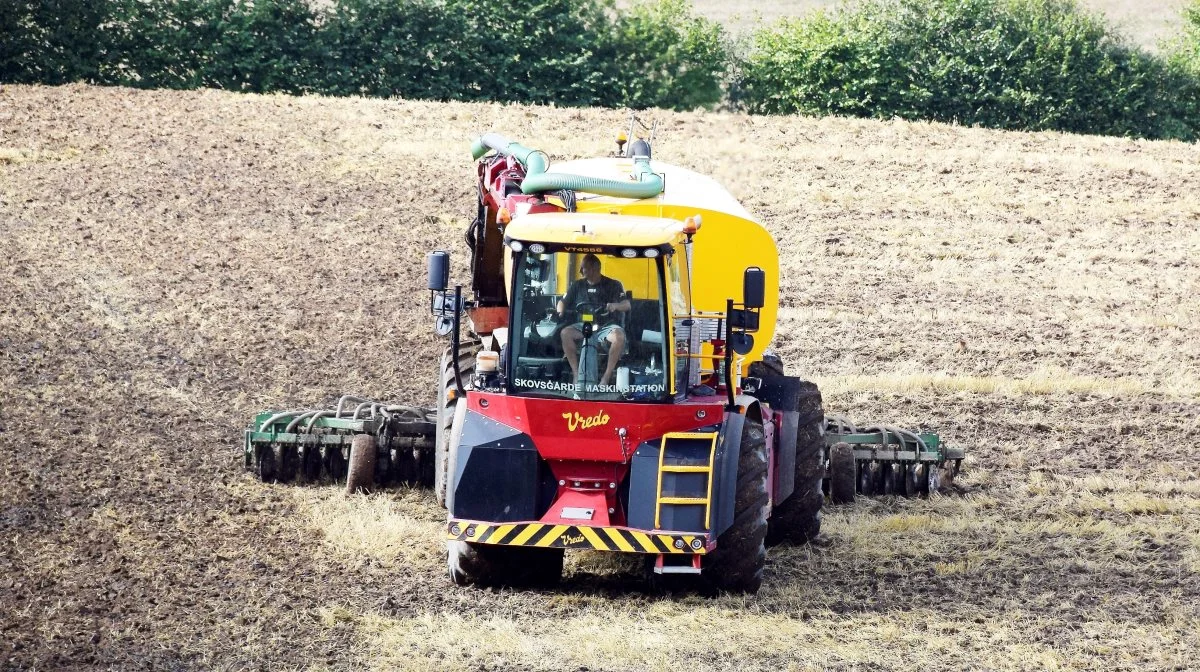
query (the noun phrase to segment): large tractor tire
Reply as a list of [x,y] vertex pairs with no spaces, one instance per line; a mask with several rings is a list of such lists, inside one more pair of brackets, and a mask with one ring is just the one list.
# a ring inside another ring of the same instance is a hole
[[460,343],[456,359],[448,346],[441,358],[439,373],[439,391],[437,411],[437,424],[435,436],[435,446],[433,487],[436,499],[440,506],[445,507],[448,482],[448,467],[450,459],[450,441],[456,409],[459,399],[457,394],[452,397],[447,393],[451,390],[456,390],[455,371],[456,366],[464,386],[468,385],[469,379],[474,369],[476,357],[482,346],[478,339],[470,339]]
[[807,543],[820,535],[821,509],[824,502],[823,483],[825,474],[824,455],[824,415],[821,395],[815,383],[802,381],[799,400],[799,423],[796,444],[796,454],[794,491],[787,499],[776,506],[769,521],[767,540],[768,546],[785,542],[797,544]]
[[346,483],[346,493],[351,494],[362,492],[370,492],[375,484],[375,479],[377,455],[376,438],[367,434],[357,434],[352,441]]
[[562,578],[564,551],[559,549],[502,546],[453,541],[448,544],[448,570],[450,578],[456,585],[507,586],[535,587],[555,584]]
[[703,561],[703,575],[714,589],[732,592],[756,593],[761,586],[766,555],[765,540],[768,524],[768,458],[764,431],[760,421],[747,417],[743,427],[740,448],[733,524],[718,537],[716,549]]

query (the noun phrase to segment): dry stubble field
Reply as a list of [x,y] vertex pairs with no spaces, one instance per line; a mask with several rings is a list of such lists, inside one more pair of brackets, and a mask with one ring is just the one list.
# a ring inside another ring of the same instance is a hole
[[240,469],[239,431],[257,409],[326,404],[342,391],[430,403],[437,342],[424,312],[423,253],[440,245],[457,249],[474,198],[468,139],[492,128],[563,158],[608,151],[621,112],[488,105],[7,86],[0,99],[0,668],[364,668],[431,670],[852,669],[1179,669],[1195,667],[1200,638],[1200,300],[1200,149],[1193,145],[979,130],[915,123],[701,114],[665,114],[657,157],[718,176],[775,233],[785,258],[779,346],[791,371],[820,381],[830,410],[933,429],[971,450],[958,492],[926,500],[877,499],[828,509],[820,544],[771,550],[765,587],[757,597],[654,596],[644,593],[634,567],[599,555],[572,556],[562,589],[551,593],[452,588],[444,577],[438,508],[418,489],[347,500],[337,488],[260,485]]

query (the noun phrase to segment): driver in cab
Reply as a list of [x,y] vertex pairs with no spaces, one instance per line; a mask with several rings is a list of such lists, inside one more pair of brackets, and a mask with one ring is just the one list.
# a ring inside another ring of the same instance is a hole
[[[574,311],[577,317],[585,312],[595,315],[595,330],[588,341],[596,346],[607,340],[610,353],[621,353],[624,348],[626,337],[624,331],[617,323],[616,313],[629,311],[631,305],[620,282],[601,274],[601,261],[595,254],[587,254],[582,261],[580,271],[583,277],[573,282],[564,297],[557,304],[557,311],[561,320],[567,310]],[[564,351],[572,370],[572,380],[578,380],[579,354],[580,343],[583,338],[583,324],[581,320],[566,327],[560,332]],[[600,385],[610,385],[619,357],[610,354],[605,371],[600,380]]]

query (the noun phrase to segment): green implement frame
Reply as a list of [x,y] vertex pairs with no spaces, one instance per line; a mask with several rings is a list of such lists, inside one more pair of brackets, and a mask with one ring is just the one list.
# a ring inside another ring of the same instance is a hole
[[[374,482],[381,484],[396,482],[415,484],[426,482],[432,474],[436,419],[432,411],[409,406],[381,404],[347,396],[342,398],[334,410],[261,411],[244,433],[244,461],[246,468],[255,472],[262,481],[301,482],[340,481],[346,477],[351,446],[357,436],[372,436],[376,450]],[[347,400],[358,404],[347,406]]]
[[926,433],[919,434],[901,433],[893,433],[885,430],[877,432],[863,433],[844,433],[826,431],[825,444],[830,447],[839,443],[846,443],[852,446],[855,459],[864,461],[915,462],[941,464],[950,460],[962,460],[965,456],[965,451],[957,447],[944,446],[938,435]]
[[963,449],[945,445],[937,434],[915,432],[891,426],[877,425],[860,427],[844,418],[829,415],[825,420],[824,439],[826,450],[826,488],[835,503],[853,502],[855,494],[874,495],[922,496],[937,492],[952,483],[966,454]]

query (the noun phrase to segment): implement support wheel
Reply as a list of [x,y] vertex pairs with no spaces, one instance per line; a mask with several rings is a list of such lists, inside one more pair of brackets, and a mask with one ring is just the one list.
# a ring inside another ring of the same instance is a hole
[[830,454],[830,465],[829,469],[831,501],[836,504],[850,504],[854,502],[856,487],[856,471],[852,445],[842,442],[832,446]]
[[346,494],[352,494],[358,492],[369,492],[374,484],[375,470],[377,452],[375,436],[364,434],[354,436],[351,446],[349,464],[346,483]]

